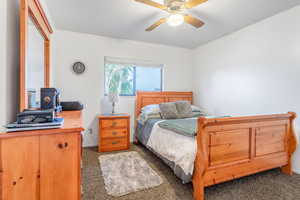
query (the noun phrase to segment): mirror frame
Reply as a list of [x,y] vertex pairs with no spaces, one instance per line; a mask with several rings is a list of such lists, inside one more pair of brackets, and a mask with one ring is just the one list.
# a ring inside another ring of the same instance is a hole
[[27,49],[28,21],[30,17],[33,21],[36,27],[44,38],[44,83],[44,87],[50,87],[50,52],[51,42],[50,37],[53,32],[53,30],[40,3],[39,0],[20,0],[20,66],[19,70],[20,82],[20,111],[22,111],[28,107],[27,97],[26,90],[26,63]]

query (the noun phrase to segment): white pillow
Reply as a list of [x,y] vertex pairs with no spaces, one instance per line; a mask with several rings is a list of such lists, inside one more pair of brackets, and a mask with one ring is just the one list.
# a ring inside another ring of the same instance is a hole
[[160,113],[160,109],[158,104],[150,104],[152,105],[148,105],[142,108],[141,111],[142,113],[153,114],[158,114]]
[[[151,105],[144,106],[141,110],[142,114],[144,111],[144,113],[151,114],[156,114],[161,112],[159,105],[160,104],[149,104]],[[195,112],[202,112],[202,110],[198,107],[194,105],[191,105],[192,111]]]
[[153,114],[148,114],[144,112],[143,112],[139,115],[137,120],[138,120],[140,124],[144,125],[147,120],[152,119],[161,119],[161,115],[159,113]]
[[194,115],[199,115],[200,114],[202,116],[206,116],[210,114],[204,109],[198,107],[194,105],[190,106],[192,107],[192,112],[196,114]]
[[[161,112],[159,106],[159,104],[149,104],[151,105],[144,106],[141,110],[141,112],[146,112],[159,113]],[[201,112],[202,110],[198,107],[194,105],[191,105],[192,111],[195,112]]]
[[192,111],[195,112],[201,112],[201,109],[198,107],[194,105],[191,105]]

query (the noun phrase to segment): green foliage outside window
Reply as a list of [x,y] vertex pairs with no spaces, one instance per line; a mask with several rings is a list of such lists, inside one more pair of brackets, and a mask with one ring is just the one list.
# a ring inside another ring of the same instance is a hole
[[128,64],[120,63],[120,64],[112,62],[105,62],[105,93],[107,94],[112,93],[116,93],[122,96],[134,96],[137,90],[142,91],[162,91],[162,68],[155,65],[153,67],[149,66],[146,67],[142,66],[137,66],[133,64]]
[[110,93],[117,93],[121,95],[134,95],[135,91],[134,86],[134,67],[130,66],[120,65],[116,64],[106,63],[105,68],[105,89],[107,94]]

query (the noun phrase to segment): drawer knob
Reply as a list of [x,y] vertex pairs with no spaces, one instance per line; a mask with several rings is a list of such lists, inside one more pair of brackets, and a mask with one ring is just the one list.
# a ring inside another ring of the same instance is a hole
[[117,124],[117,122],[113,122],[112,125],[114,128]]
[[112,132],[113,135],[117,135],[119,133],[115,132]]
[[64,142],[66,143],[61,144],[63,143],[59,143],[58,146],[57,144],[58,148],[62,149],[68,147],[68,142]]
[[114,141],[116,142],[112,142],[113,145],[120,143],[119,141]]

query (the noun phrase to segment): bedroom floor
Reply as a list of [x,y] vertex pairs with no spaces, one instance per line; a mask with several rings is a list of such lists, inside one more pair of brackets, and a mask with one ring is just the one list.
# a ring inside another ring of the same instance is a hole
[[[82,177],[83,183],[83,200],[164,200],[192,200],[192,184],[183,185],[179,179],[175,177],[170,168],[148,150],[139,145],[132,145],[131,150],[133,151],[137,151],[148,163],[163,179],[163,184],[155,188],[134,193],[118,198],[112,197],[106,194],[100,168],[99,165],[98,156],[102,154],[97,152],[97,148],[85,148],[83,154],[83,173]],[[283,174],[277,169],[225,183],[210,187],[205,189],[206,196],[206,200],[271,200],[295,200],[300,199],[300,175],[286,176],[288,175]]]

